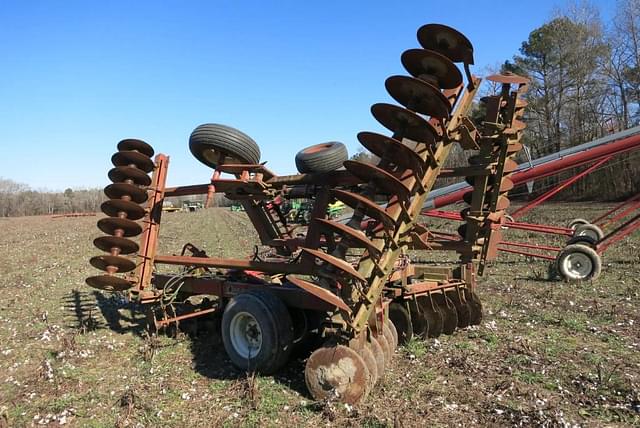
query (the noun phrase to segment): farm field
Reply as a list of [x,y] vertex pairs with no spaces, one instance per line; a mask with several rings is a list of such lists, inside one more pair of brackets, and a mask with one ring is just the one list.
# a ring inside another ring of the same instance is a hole
[[[29,426],[290,426],[496,426],[530,425],[640,426],[640,236],[638,232],[610,248],[603,258],[603,274],[594,282],[575,284],[548,280],[548,263],[503,253],[479,281],[479,293],[485,307],[482,325],[457,331],[452,335],[424,341],[414,341],[397,349],[394,360],[379,385],[364,403],[355,407],[334,403],[314,403],[306,391],[303,378],[304,360],[294,360],[278,375],[250,377],[232,367],[214,330],[194,337],[149,337],[144,331],[144,315],[117,295],[104,294],[85,285],[84,278],[97,273],[87,260],[100,252],[91,243],[100,233],[95,225],[98,217],[60,218],[28,217],[0,219],[0,338],[0,427]],[[215,208],[192,213],[170,213],[163,216],[160,251],[178,254],[187,241],[205,249],[209,255],[243,257],[252,253],[258,238],[244,213]],[[598,204],[549,204],[533,212],[527,219],[563,225],[574,217],[593,218],[607,206]],[[559,239],[509,230],[505,236],[543,243],[560,243]],[[442,262],[455,260],[453,254],[439,254]]]

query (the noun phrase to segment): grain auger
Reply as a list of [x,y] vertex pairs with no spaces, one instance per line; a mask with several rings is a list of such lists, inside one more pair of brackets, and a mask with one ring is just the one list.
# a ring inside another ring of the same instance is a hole
[[[148,318],[154,330],[218,313],[223,344],[231,362],[241,369],[271,374],[287,363],[293,353],[306,355],[305,381],[314,399],[334,399],[356,404],[370,393],[392,358],[395,347],[413,337],[433,337],[481,321],[481,305],[475,290],[476,267],[490,259],[504,209],[508,178],[522,125],[516,120],[522,104],[517,104],[518,90],[511,92],[510,87],[524,80],[516,76],[492,76],[503,85],[501,94],[487,98],[487,118],[477,129],[467,116],[481,80],[470,73],[474,50],[466,36],[444,25],[428,24],[418,30],[418,40],[423,48],[407,50],[400,59],[411,76],[392,76],[385,81],[387,92],[400,104],[376,103],[370,112],[392,135],[361,131],[356,138],[379,159],[375,164],[348,159],[344,145],[334,142],[315,145],[300,151],[295,160],[301,174],[279,177],[260,162],[260,149],[249,136],[225,125],[202,124],[190,135],[189,148],[196,158],[214,170],[211,180],[204,184],[170,188],[165,186],[169,158],[160,154],[149,164],[153,151],[141,143],[119,149],[131,149],[146,161],[114,160],[115,168],[131,168],[117,176],[116,184],[107,187],[109,233],[120,240],[98,246],[112,253],[93,265],[106,268],[108,274],[87,279],[89,285],[106,290],[128,290],[130,298],[149,306]],[[189,244],[192,255],[164,255],[157,252],[163,197],[222,193],[242,206],[266,249],[247,259],[213,258]],[[438,240],[426,226],[415,223],[438,176],[466,176],[474,186],[462,241]],[[436,268],[409,261],[407,249],[459,251],[461,258],[460,266]],[[291,222],[286,214],[286,202],[303,199],[311,205],[310,221],[303,226]],[[455,144],[477,152],[470,166],[444,169],[443,164]],[[328,218],[327,206],[339,200],[353,210],[346,222]],[[193,296],[207,296],[207,306],[185,305]],[[184,266],[180,273],[161,271],[161,265]],[[142,233],[140,246],[120,239]],[[133,171],[154,172],[150,181],[134,175]],[[121,255],[137,252],[137,264]],[[463,63],[467,85],[455,63]],[[140,229],[133,220],[143,218],[144,229]],[[116,274],[135,270],[123,278]],[[109,188],[121,185],[117,192]]]

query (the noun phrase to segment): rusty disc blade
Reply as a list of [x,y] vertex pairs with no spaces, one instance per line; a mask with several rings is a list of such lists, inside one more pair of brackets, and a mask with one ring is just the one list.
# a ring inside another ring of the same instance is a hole
[[443,317],[441,313],[436,306],[432,305],[430,298],[426,296],[420,296],[418,299],[418,303],[420,306],[427,321],[428,327],[424,334],[424,338],[435,338],[439,337],[442,333],[443,327]]
[[456,289],[449,291],[447,291],[447,295],[453,304],[456,310],[458,317],[458,328],[462,328],[469,327],[469,308],[466,301],[464,299],[464,295],[460,290],[460,295]]
[[415,337],[423,336],[428,328],[427,321],[422,311],[419,306],[414,300],[409,303],[409,311],[411,319],[411,323],[413,328],[413,333]]
[[458,319],[457,312],[454,305],[443,292],[441,293],[433,293],[434,300],[443,317],[443,328],[442,333],[446,335],[450,335],[454,332],[457,327],[458,323]]
[[[511,179],[507,178],[503,178],[501,181],[499,191],[501,193],[507,192],[513,189],[514,185],[513,181]],[[489,191],[493,190],[493,185],[489,187],[488,188]]]
[[115,153],[112,157],[112,162],[114,166],[133,166],[138,168],[147,173],[151,172],[154,168],[154,164],[151,158],[140,152],[131,150],[132,151],[120,151]]
[[510,202],[509,198],[501,194],[498,198],[496,205],[496,211],[506,210],[510,206]]
[[391,355],[393,355],[397,346],[396,338],[395,337],[391,329],[388,324],[389,324],[388,319],[383,325],[383,334],[387,340],[390,346]]
[[494,74],[486,77],[486,79],[493,82],[505,84],[517,84],[521,85],[529,83],[529,79],[509,72],[502,74]]
[[426,163],[417,153],[406,145],[399,141],[390,137],[380,134],[372,132],[360,132],[357,137],[361,144],[370,151],[379,157],[387,159],[396,165],[403,168],[410,169],[421,175],[424,170]]
[[470,41],[460,32],[450,27],[439,24],[427,24],[418,29],[417,37],[420,44],[423,48],[435,51],[445,56],[454,62],[465,62],[469,64],[473,64],[473,47]]
[[339,235],[346,241],[353,244],[366,248],[370,255],[379,256],[381,252],[373,243],[362,231],[356,230],[348,226],[338,222],[326,219],[316,218],[315,220],[320,226],[321,230]]
[[350,277],[357,279],[365,283],[365,278],[346,261],[336,257],[330,255],[320,250],[317,250],[301,247],[301,250],[312,255],[317,258],[330,265],[335,269]]
[[125,182],[127,180],[131,180],[133,184],[143,186],[147,186],[151,184],[151,178],[145,173],[141,170],[135,167],[125,166],[119,166],[115,167],[109,171],[108,176],[111,181],[115,183]]
[[412,111],[425,115],[437,118],[449,118],[451,110],[451,105],[447,99],[437,87],[429,83],[419,79],[407,76],[398,76],[390,76],[385,82],[385,86],[390,95],[399,103]]
[[371,345],[367,342],[364,347],[357,350],[360,355],[367,366],[370,376],[371,390],[377,381],[378,381],[379,377],[377,362],[372,350]]
[[507,149],[507,154],[510,155],[519,152],[523,147],[522,143],[509,143]]
[[438,134],[437,130],[425,119],[413,112],[401,107],[392,104],[382,103],[378,103],[371,106],[371,111],[375,119],[379,122],[386,128],[394,132],[394,136],[398,138],[406,138],[427,144],[431,144],[435,141]]
[[511,128],[515,130],[516,132],[519,131],[523,130],[527,127],[526,123],[522,121],[517,119],[513,119]]
[[470,325],[478,325],[481,323],[483,314],[482,315],[483,309],[482,304],[478,295],[474,292],[468,289],[465,289],[465,297],[467,304],[469,308],[470,316],[470,320],[469,318]]
[[517,169],[519,165],[513,159],[507,158],[504,165],[503,169],[503,173],[507,174],[512,172],[516,170]]
[[382,349],[385,359],[385,363],[387,366],[391,362],[393,354],[392,344],[382,332],[376,336],[376,337]]
[[116,276],[110,275],[99,275],[86,278],[85,282],[90,286],[97,289],[110,292],[125,291],[133,286],[132,282]]
[[380,344],[376,338],[372,333],[369,339],[369,343],[375,359],[379,378],[383,377],[386,364],[384,352]]
[[393,336],[394,340],[395,348],[397,348],[399,344],[399,340],[398,331],[394,323],[391,319],[388,319],[385,325],[387,325],[389,329]]
[[137,203],[141,203],[145,202],[148,198],[148,194],[146,190],[139,187],[135,185],[126,183],[114,183],[105,187],[104,192],[107,197],[111,199],[121,199],[125,198],[130,197],[133,202]]
[[99,220],[97,223],[98,228],[103,232],[112,235],[118,235],[118,231],[121,230],[123,237],[129,237],[136,236],[142,233],[142,227],[137,223],[131,220],[122,218],[112,217],[108,217]]
[[393,325],[398,339],[398,343],[403,345],[410,341],[414,335],[412,322],[410,313],[404,303],[394,301],[389,304],[389,320]]
[[118,151],[137,151],[151,158],[155,153],[153,148],[147,143],[142,140],[138,139],[125,139],[120,141],[117,145]]
[[428,82],[435,84],[437,81],[437,86],[442,89],[453,89],[458,87],[462,82],[462,75],[456,66],[446,57],[432,50],[420,49],[411,49],[404,52],[401,57],[402,64],[405,68],[412,76],[426,80],[422,76],[426,75],[426,78],[434,78],[435,82]]
[[96,238],[93,242],[96,247],[106,252],[111,252],[113,248],[118,248],[120,254],[130,254],[138,252],[139,247],[137,243],[131,240],[125,238],[113,236],[104,236],[102,237]]
[[373,182],[379,192],[398,196],[402,200],[407,200],[410,195],[411,190],[400,180],[388,172],[372,164],[350,160],[346,160],[343,164],[348,171],[355,176],[366,182]]
[[90,258],[90,264],[96,268],[105,271],[110,267],[114,267],[118,270],[112,273],[121,273],[128,272],[136,268],[135,262],[127,258],[119,256],[103,255],[98,256]]
[[327,347],[322,347],[313,352],[307,361],[305,368],[305,380],[308,390],[316,401],[337,397],[339,401],[350,404],[357,404],[369,394],[370,374],[366,364],[358,352],[346,346],[338,345]]
[[387,230],[393,229],[395,222],[381,206],[370,200],[358,194],[333,188],[332,193],[334,197],[349,206],[355,209],[359,207],[366,215],[382,223]]
[[101,210],[103,212],[111,217],[119,217],[119,213],[125,213],[128,220],[137,220],[145,216],[145,209],[141,206],[133,202],[119,199],[112,199],[106,201],[101,204]]
[[521,98],[517,98],[515,107],[517,108],[515,109],[520,109],[524,108],[528,106],[528,102],[525,100]]
[[328,303],[337,307],[347,312],[348,313],[352,313],[351,309],[344,301],[344,300],[329,290],[328,290],[310,282],[294,277],[290,276],[286,278],[292,283],[298,287],[303,289],[313,295]]

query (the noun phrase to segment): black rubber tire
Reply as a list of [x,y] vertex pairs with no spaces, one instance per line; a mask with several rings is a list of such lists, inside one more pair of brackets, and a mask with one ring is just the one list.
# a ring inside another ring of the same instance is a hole
[[[601,259],[598,253],[593,248],[580,244],[573,244],[565,247],[558,255],[556,264],[559,275],[567,281],[583,281],[594,280],[600,275],[602,267]],[[581,275],[575,271],[572,272],[570,267],[565,262],[567,258],[577,255],[575,254],[580,254],[590,260],[591,264],[591,268],[588,273]]]
[[215,169],[219,162],[222,155],[225,156],[225,163],[232,164],[258,164],[260,160],[260,150],[256,142],[250,137],[237,129],[227,126],[219,124],[202,124],[195,128],[189,139],[189,148],[194,157],[204,164]]
[[574,236],[569,239],[566,244],[567,245],[579,244],[587,246],[591,248],[595,249],[597,245],[597,242],[593,237],[589,236],[583,235],[581,236]]
[[297,169],[300,173],[320,173],[333,171],[342,167],[344,162],[348,159],[348,153],[345,145],[339,142],[328,142],[307,147],[296,154],[295,161]]
[[576,227],[574,233],[573,237],[582,236],[589,236],[596,239],[598,241],[602,240],[604,236],[602,229],[596,225],[592,224],[584,224]]
[[[271,374],[277,371],[287,362],[292,350],[294,332],[290,315],[283,302],[267,290],[256,290],[245,293],[239,294],[232,298],[225,308],[222,319],[222,336],[224,347],[232,363],[237,367],[246,371],[256,371],[266,374]],[[233,317],[243,312],[250,314],[260,328],[262,339],[261,345],[255,356],[244,357],[237,352],[232,342],[230,330]]]
[[396,328],[398,335],[398,344],[403,345],[410,341],[413,336],[413,327],[410,313],[402,302],[392,302],[389,306],[389,318]]
[[577,218],[572,220],[568,223],[567,227],[574,230],[579,226],[587,224],[591,224],[590,223],[588,220],[581,218]]

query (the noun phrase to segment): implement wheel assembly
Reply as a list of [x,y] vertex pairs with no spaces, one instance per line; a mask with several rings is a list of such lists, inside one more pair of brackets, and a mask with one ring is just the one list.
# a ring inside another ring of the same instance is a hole
[[273,373],[282,367],[287,361],[292,350],[293,334],[293,329],[290,316],[284,303],[268,291],[258,290],[237,295],[227,304],[222,319],[222,337],[225,349],[233,364],[240,369],[248,371],[256,371],[267,374]]
[[298,152],[295,158],[296,167],[300,173],[320,173],[333,171],[342,167],[344,162],[348,159],[348,153],[344,144],[339,142],[328,142],[308,147]]
[[189,148],[194,157],[204,164],[215,169],[220,163],[235,164],[258,164],[260,160],[260,150],[256,142],[247,135],[240,131],[228,126],[217,124],[204,124],[195,128],[189,139]]
[[582,244],[572,244],[564,248],[559,254],[556,260],[558,271],[565,280],[570,281],[580,281],[596,279],[600,275],[602,266],[600,255],[594,249]]

